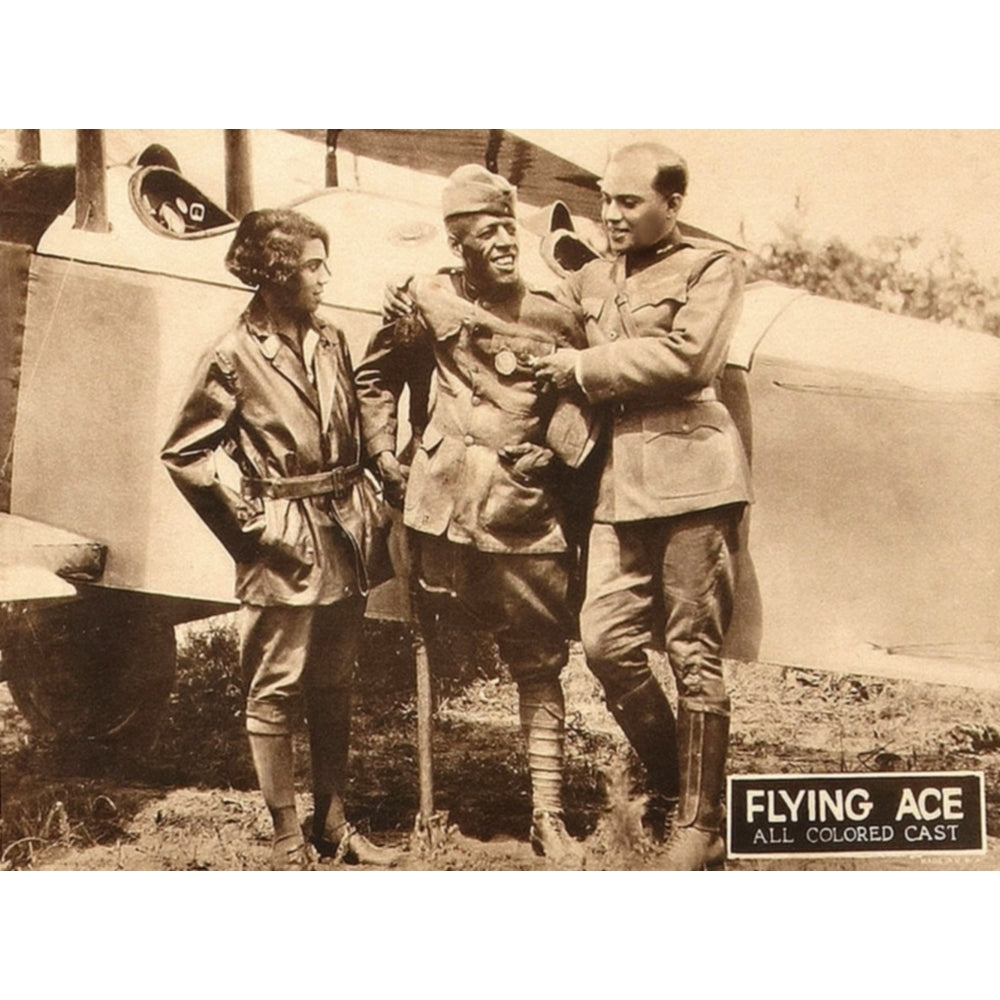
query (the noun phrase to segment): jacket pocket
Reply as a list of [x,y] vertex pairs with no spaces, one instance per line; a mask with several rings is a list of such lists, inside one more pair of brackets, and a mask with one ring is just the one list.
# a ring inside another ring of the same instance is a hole
[[413,460],[404,501],[404,518],[406,525],[431,534],[439,534],[445,530],[454,508],[455,496],[464,460],[464,445],[446,439],[439,429],[432,423],[425,430]]
[[369,589],[391,578],[394,573],[388,545],[389,536],[392,526],[392,519],[390,509],[379,489],[373,476],[367,471],[354,489],[363,515],[364,527],[362,553]]
[[740,476],[741,463],[735,429],[729,420],[712,406],[696,405],[643,414],[642,453],[642,470],[646,487],[654,496],[667,497],[703,496],[732,489]]
[[664,435],[686,436],[704,430],[722,431],[728,422],[725,414],[718,412],[720,404],[709,402],[694,402],[687,405],[681,404],[668,407],[650,408],[642,412],[642,426],[644,442],[648,442]]
[[524,537],[540,536],[551,530],[554,513],[554,506],[548,493],[540,486],[515,478],[505,466],[498,464],[494,470],[487,490],[479,506],[479,522],[482,528],[495,536],[512,535]]
[[302,500],[264,499],[264,512],[265,526],[259,538],[259,550],[264,563],[283,576],[295,579],[309,572],[315,564],[316,556],[314,538],[301,509]]
[[[683,276],[667,275],[638,281],[635,287],[629,288],[629,302],[636,334],[640,336],[659,336],[673,328],[674,319],[687,300],[687,286]],[[639,279],[644,278],[648,272],[640,272]]]
[[675,303],[677,308],[687,301],[688,294],[686,276],[682,274],[657,275],[654,268],[641,272],[630,280],[628,295],[633,310],[662,306],[668,303]]

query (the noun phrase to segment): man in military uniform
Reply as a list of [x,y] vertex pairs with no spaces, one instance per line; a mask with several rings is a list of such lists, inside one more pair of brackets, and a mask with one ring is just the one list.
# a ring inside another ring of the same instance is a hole
[[[231,272],[257,291],[245,310],[201,360],[161,456],[177,486],[236,561],[236,595],[241,602],[241,664],[247,689],[246,724],[255,770],[274,825],[273,866],[278,869],[306,869],[312,864],[296,815],[292,734],[302,699],[309,728],[314,799],[314,840],[320,852],[368,864],[391,864],[394,854],[371,844],[346,821],[343,799],[347,775],[351,685],[367,592],[390,574],[384,535],[385,515],[364,470],[357,402],[345,336],[317,315],[327,274],[328,233],[306,217],[284,209],[251,212],[241,221],[225,262]],[[241,491],[230,489],[217,473],[216,454],[225,451],[243,474]]]
[[[559,675],[568,658],[568,640],[574,627],[568,592],[573,561],[556,484],[559,462],[577,465],[586,454],[588,428],[583,397],[560,400],[556,393],[540,393],[527,359],[564,347],[583,347],[583,332],[570,310],[524,285],[519,275],[514,190],[504,179],[473,164],[454,171],[443,192],[443,209],[450,245],[464,266],[432,277],[413,277],[406,287],[415,313],[383,328],[376,336],[356,375],[366,450],[377,462],[390,493],[405,494],[404,513],[419,584],[418,615],[431,632],[440,614],[447,621],[458,606],[467,625],[492,632],[519,690],[520,717],[527,744],[533,807],[530,839],[534,850],[559,863],[579,863],[583,852],[564,828],[562,794],[565,707]],[[412,385],[411,423],[422,431],[409,474],[395,456],[398,400],[405,380]],[[433,373],[433,391],[421,390],[422,376]],[[495,331],[503,324],[518,326],[509,336]]]
[[[534,368],[543,384],[585,393],[588,400],[610,410],[610,425],[589,546],[586,596],[581,614],[581,633],[588,664],[603,684],[610,708],[649,771],[653,787],[668,800],[679,782],[679,806],[662,861],[666,867],[687,870],[723,865],[722,800],[730,711],[723,675],[720,649],[733,607],[733,567],[740,519],[751,496],[746,456],[731,415],[715,394],[742,303],[743,265],[727,245],[681,236],[676,221],[687,186],[687,166],[676,153],[656,143],[621,148],[611,159],[601,183],[603,220],[614,259],[593,261],[565,280],[565,299],[586,322],[587,349],[563,349],[538,360]],[[647,660],[646,649],[662,640],[678,687],[679,707],[677,723]]]

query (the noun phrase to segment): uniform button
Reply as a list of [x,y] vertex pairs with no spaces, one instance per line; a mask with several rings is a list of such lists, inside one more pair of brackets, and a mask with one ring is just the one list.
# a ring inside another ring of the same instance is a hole
[[474,444],[475,440],[473,436],[469,434],[466,434],[463,439],[466,446],[470,446]]
[[608,336],[609,340],[616,340],[618,336],[617,332],[612,330],[613,331],[609,331]]
[[682,430],[687,433],[690,429],[690,424],[686,422],[684,422],[682,426]]
[[473,395],[471,401],[473,405],[479,405],[481,402],[481,397],[477,395]]

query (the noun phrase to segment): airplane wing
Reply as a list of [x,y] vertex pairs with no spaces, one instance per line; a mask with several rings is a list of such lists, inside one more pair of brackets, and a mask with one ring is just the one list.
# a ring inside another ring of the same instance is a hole
[[[446,178],[458,167],[471,162],[483,163],[492,171],[501,174],[517,187],[519,199],[539,207],[563,202],[572,214],[596,222],[600,222],[600,201],[597,174],[509,130],[442,129],[402,130],[338,130],[335,145],[356,155]],[[714,240],[743,250],[739,245],[682,220],[678,225],[685,236]],[[287,130],[283,131],[323,143],[327,142],[328,130]]]
[[100,578],[103,571],[106,548],[95,541],[67,531],[21,517],[0,512],[0,604],[76,597],[77,589],[71,581],[93,582]]
[[[517,186],[520,198],[532,204],[545,205],[555,201],[564,201],[573,213],[596,220],[600,216],[596,174],[508,130],[444,129],[398,129],[394,130],[339,130],[336,139],[337,148],[368,158],[445,177],[462,164],[477,162],[504,176]],[[327,143],[327,130],[283,130],[319,142]]]

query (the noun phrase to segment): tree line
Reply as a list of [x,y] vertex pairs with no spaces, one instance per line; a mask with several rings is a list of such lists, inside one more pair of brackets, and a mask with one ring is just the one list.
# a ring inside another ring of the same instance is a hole
[[860,304],[898,314],[952,324],[1000,337],[1000,280],[983,278],[968,262],[954,237],[940,246],[928,248],[917,234],[874,241],[871,254],[857,251],[838,238],[813,242],[797,231],[787,231],[775,241],[762,245],[748,258],[748,280],[770,280],[804,289],[819,295]]

